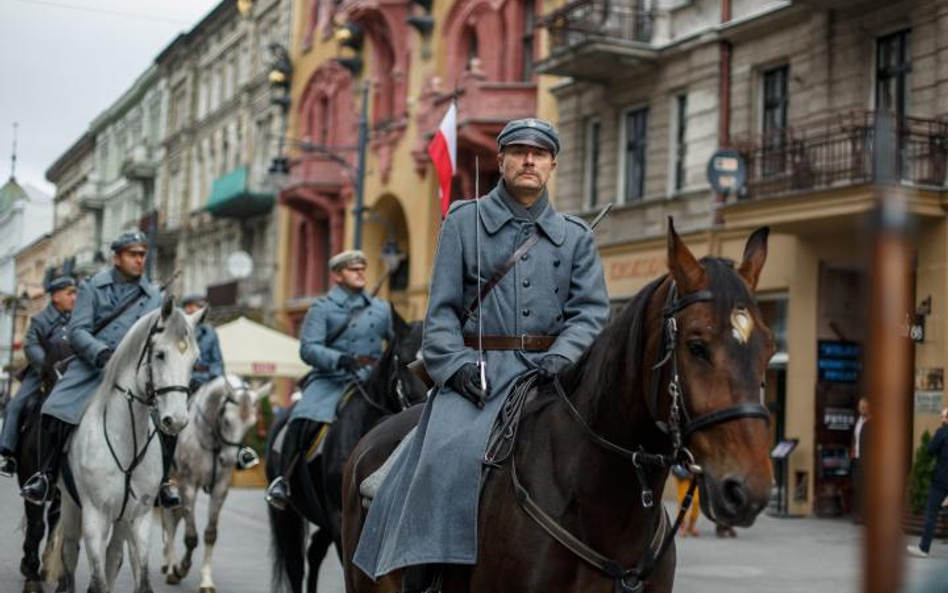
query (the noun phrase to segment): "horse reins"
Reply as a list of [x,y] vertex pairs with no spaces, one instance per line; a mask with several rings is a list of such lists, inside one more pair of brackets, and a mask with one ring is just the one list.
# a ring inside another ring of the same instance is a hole
[[[672,452],[668,454],[647,453],[644,448],[634,451],[609,441],[594,431],[573,404],[555,375],[553,382],[557,396],[565,405],[569,414],[593,443],[632,462],[642,491],[643,508],[652,508],[655,499],[646,477],[646,467],[666,470],[676,464],[683,465],[693,477],[672,528],[659,538],[666,522],[660,517],[651,544],[647,544],[644,555],[634,567],[626,569],[617,561],[599,553],[560,525],[539,506],[519,480],[516,469],[516,456],[507,451],[511,461],[511,479],[518,501],[528,516],[546,532],[574,554],[612,579],[617,593],[636,593],[642,589],[649,575],[670,546],[692,502],[697,485],[697,476],[703,472],[685,443],[692,434],[719,424],[743,418],[761,418],[769,421],[770,413],[762,404],[745,402],[710,412],[693,419],[689,417],[684,403],[679,375],[676,351],[678,332],[675,314],[694,304],[714,300],[711,290],[700,290],[680,298],[673,280],[663,310],[663,332],[659,352],[662,356],[654,366],[650,391],[653,413],[657,413],[658,396],[662,369],[671,362],[668,390],[671,401],[667,424],[656,420],[656,426],[672,439]],[[536,381],[536,371],[531,371],[518,386],[523,398]],[[497,464],[498,459],[486,459],[489,465]],[[656,547],[652,544],[660,538],[661,543]]]
[[103,431],[106,443],[115,463],[124,476],[125,485],[122,505],[118,520],[123,518],[130,496],[137,498],[132,488],[131,483],[133,473],[143,460],[151,443],[158,431],[158,420],[153,418],[154,429],[148,432],[148,436],[142,448],[138,448],[137,430],[133,408],[133,402],[150,408],[153,414],[158,397],[172,392],[183,392],[189,396],[191,389],[187,386],[171,385],[155,389],[152,362],[152,357],[154,345],[154,336],[163,332],[165,328],[159,327],[157,319],[149,329],[147,338],[136,365],[136,376],[143,363],[146,365],[146,388],[145,397],[138,396],[130,389],[115,383],[112,387],[125,395],[131,423],[134,456],[127,467],[123,467],[110,440],[107,428],[107,412],[108,406],[103,406]]
[[[226,412],[226,405],[240,405],[231,395],[227,395],[219,404],[214,423],[210,422],[200,407],[196,407],[196,412],[199,419],[206,425],[211,426],[212,436],[214,441],[211,447],[213,461],[210,485],[204,489],[209,493],[213,484],[216,484],[218,468],[218,454],[222,451],[225,446],[239,449],[243,446],[243,442],[237,442],[229,440],[223,435],[221,425],[223,417]],[[230,384],[226,375],[223,379],[227,390],[232,394],[234,393],[233,388]],[[240,388],[247,389],[245,384]]]

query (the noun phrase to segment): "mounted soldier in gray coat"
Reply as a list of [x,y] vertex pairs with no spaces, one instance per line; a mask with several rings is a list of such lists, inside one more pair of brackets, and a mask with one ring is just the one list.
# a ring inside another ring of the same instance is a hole
[[[74,311],[67,329],[70,342],[77,356],[71,362],[42,407],[40,454],[41,469],[24,484],[20,494],[28,501],[40,505],[49,496],[57,478],[64,445],[81,418],[88,402],[102,380],[102,370],[120,341],[136,321],[162,304],[161,290],[148,280],[144,273],[149,241],[142,232],[129,232],[112,241],[113,266],[94,275],[80,285]],[[180,498],[167,482],[167,474],[159,494],[163,506],[180,504]]]
[[328,263],[335,286],[325,295],[317,299],[307,313],[301,333],[300,358],[314,368],[301,381],[302,399],[293,407],[286,435],[281,446],[281,472],[267,489],[266,500],[277,509],[284,509],[290,495],[288,478],[302,453],[322,426],[334,422],[339,402],[349,382],[364,380],[383,353],[383,341],[392,338],[391,306],[383,299],[371,296],[365,289],[366,258],[363,252],[351,249],[333,256]]
[[[224,376],[224,365],[220,347],[219,337],[215,329],[208,322],[203,322],[198,325],[196,338],[200,349],[200,355],[192,373],[191,390],[193,394],[204,384],[218,377]],[[206,299],[200,295],[191,295],[181,299],[181,307],[189,316],[206,305]]]
[[0,443],[0,475],[11,477],[16,471],[16,462],[14,456],[19,438],[21,414],[31,400],[40,395],[42,388],[42,372],[47,362],[47,355],[52,351],[63,353],[69,350],[66,329],[76,302],[76,282],[72,277],[63,276],[53,279],[47,288],[50,298],[49,304],[30,320],[23,347],[28,363],[27,372],[16,395],[7,406]]
[[544,382],[580,357],[607,321],[609,306],[601,264],[590,228],[578,218],[558,213],[548,199],[546,184],[555,166],[560,139],[551,124],[535,119],[509,121],[497,139],[502,180],[486,197],[454,203],[443,224],[433,273],[423,343],[423,356],[438,391],[427,403],[413,437],[405,440],[369,509],[353,560],[356,566],[373,579],[403,568],[402,593],[426,591],[434,574],[426,565],[477,563],[477,518],[485,447],[492,426],[518,376],[531,369],[538,369]]

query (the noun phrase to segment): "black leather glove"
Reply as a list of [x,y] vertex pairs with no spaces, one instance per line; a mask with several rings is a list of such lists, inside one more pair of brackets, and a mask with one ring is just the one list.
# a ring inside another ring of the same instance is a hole
[[541,384],[552,382],[554,377],[573,364],[569,359],[561,355],[551,354],[541,359],[538,368],[538,379]]
[[113,352],[112,350],[107,348],[107,349],[101,351],[96,357],[95,362],[97,368],[104,368],[104,367],[110,358]]
[[347,354],[343,354],[338,360],[337,364],[337,368],[340,369],[345,370],[353,374],[357,373],[359,369],[358,363],[355,357]]
[[490,392],[490,387],[488,383],[486,390],[481,390],[479,369],[477,363],[467,363],[458,370],[448,381],[448,386],[479,408],[483,408],[486,400]]

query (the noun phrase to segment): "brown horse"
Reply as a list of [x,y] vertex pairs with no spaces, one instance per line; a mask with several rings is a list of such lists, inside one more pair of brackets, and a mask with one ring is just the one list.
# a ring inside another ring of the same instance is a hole
[[[672,526],[660,504],[651,500],[652,492],[661,492],[672,463],[684,463],[698,476],[703,510],[719,524],[750,526],[767,502],[772,482],[766,409],[760,403],[760,384],[775,346],[752,295],[766,257],[768,229],[757,230],[748,240],[741,264],[708,256],[698,262],[668,222],[669,274],[649,284],[609,324],[573,368],[537,392],[525,381],[527,395],[511,456],[489,467],[483,481],[478,523],[478,563],[472,566],[452,565],[439,567],[444,593],[608,593],[671,592],[675,563]],[[382,462],[418,416],[398,415],[369,433],[351,455],[344,480],[343,544],[348,593],[389,592],[400,588],[399,570],[375,583],[351,563],[365,517],[357,487]]]

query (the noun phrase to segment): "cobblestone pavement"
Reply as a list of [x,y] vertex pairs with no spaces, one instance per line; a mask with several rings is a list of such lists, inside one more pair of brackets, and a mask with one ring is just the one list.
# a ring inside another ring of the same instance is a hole
[[[699,537],[680,540],[678,546],[679,557],[675,591],[679,593],[769,592],[776,593],[859,593],[861,530],[848,521],[820,519],[779,519],[763,515],[749,530],[738,530],[737,538],[717,539],[711,524],[702,518],[699,524]],[[262,490],[234,488],[224,507],[214,559],[216,585],[220,593],[264,593],[270,591],[269,532]],[[21,591],[22,581],[18,571],[22,541],[21,523],[22,507],[13,480],[3,479],[0,483],[0,536],[0,593]],[[948,545],[936,540],[930,559],[908,559],[908,585],[916,587],[927,580],[936,579],[948,584]],[[196,567],[180,586],[165,585],[160,569],[161,534],[156,528],[151,550],[150,571],[156,593],[196,591],[200,582]],[[343,592],[340,566],[332,554],[321,576],[320,593]],[[130,572],[126,565],[120,574],[117,592],[131,591]],[[78,589],[83,592],[88,582],[85,556],[80,557]],[[199,526],[203,525],[207,499],[202,496],[199,502]],[[203,548],[199,545],[194,559],[199,563]]]

